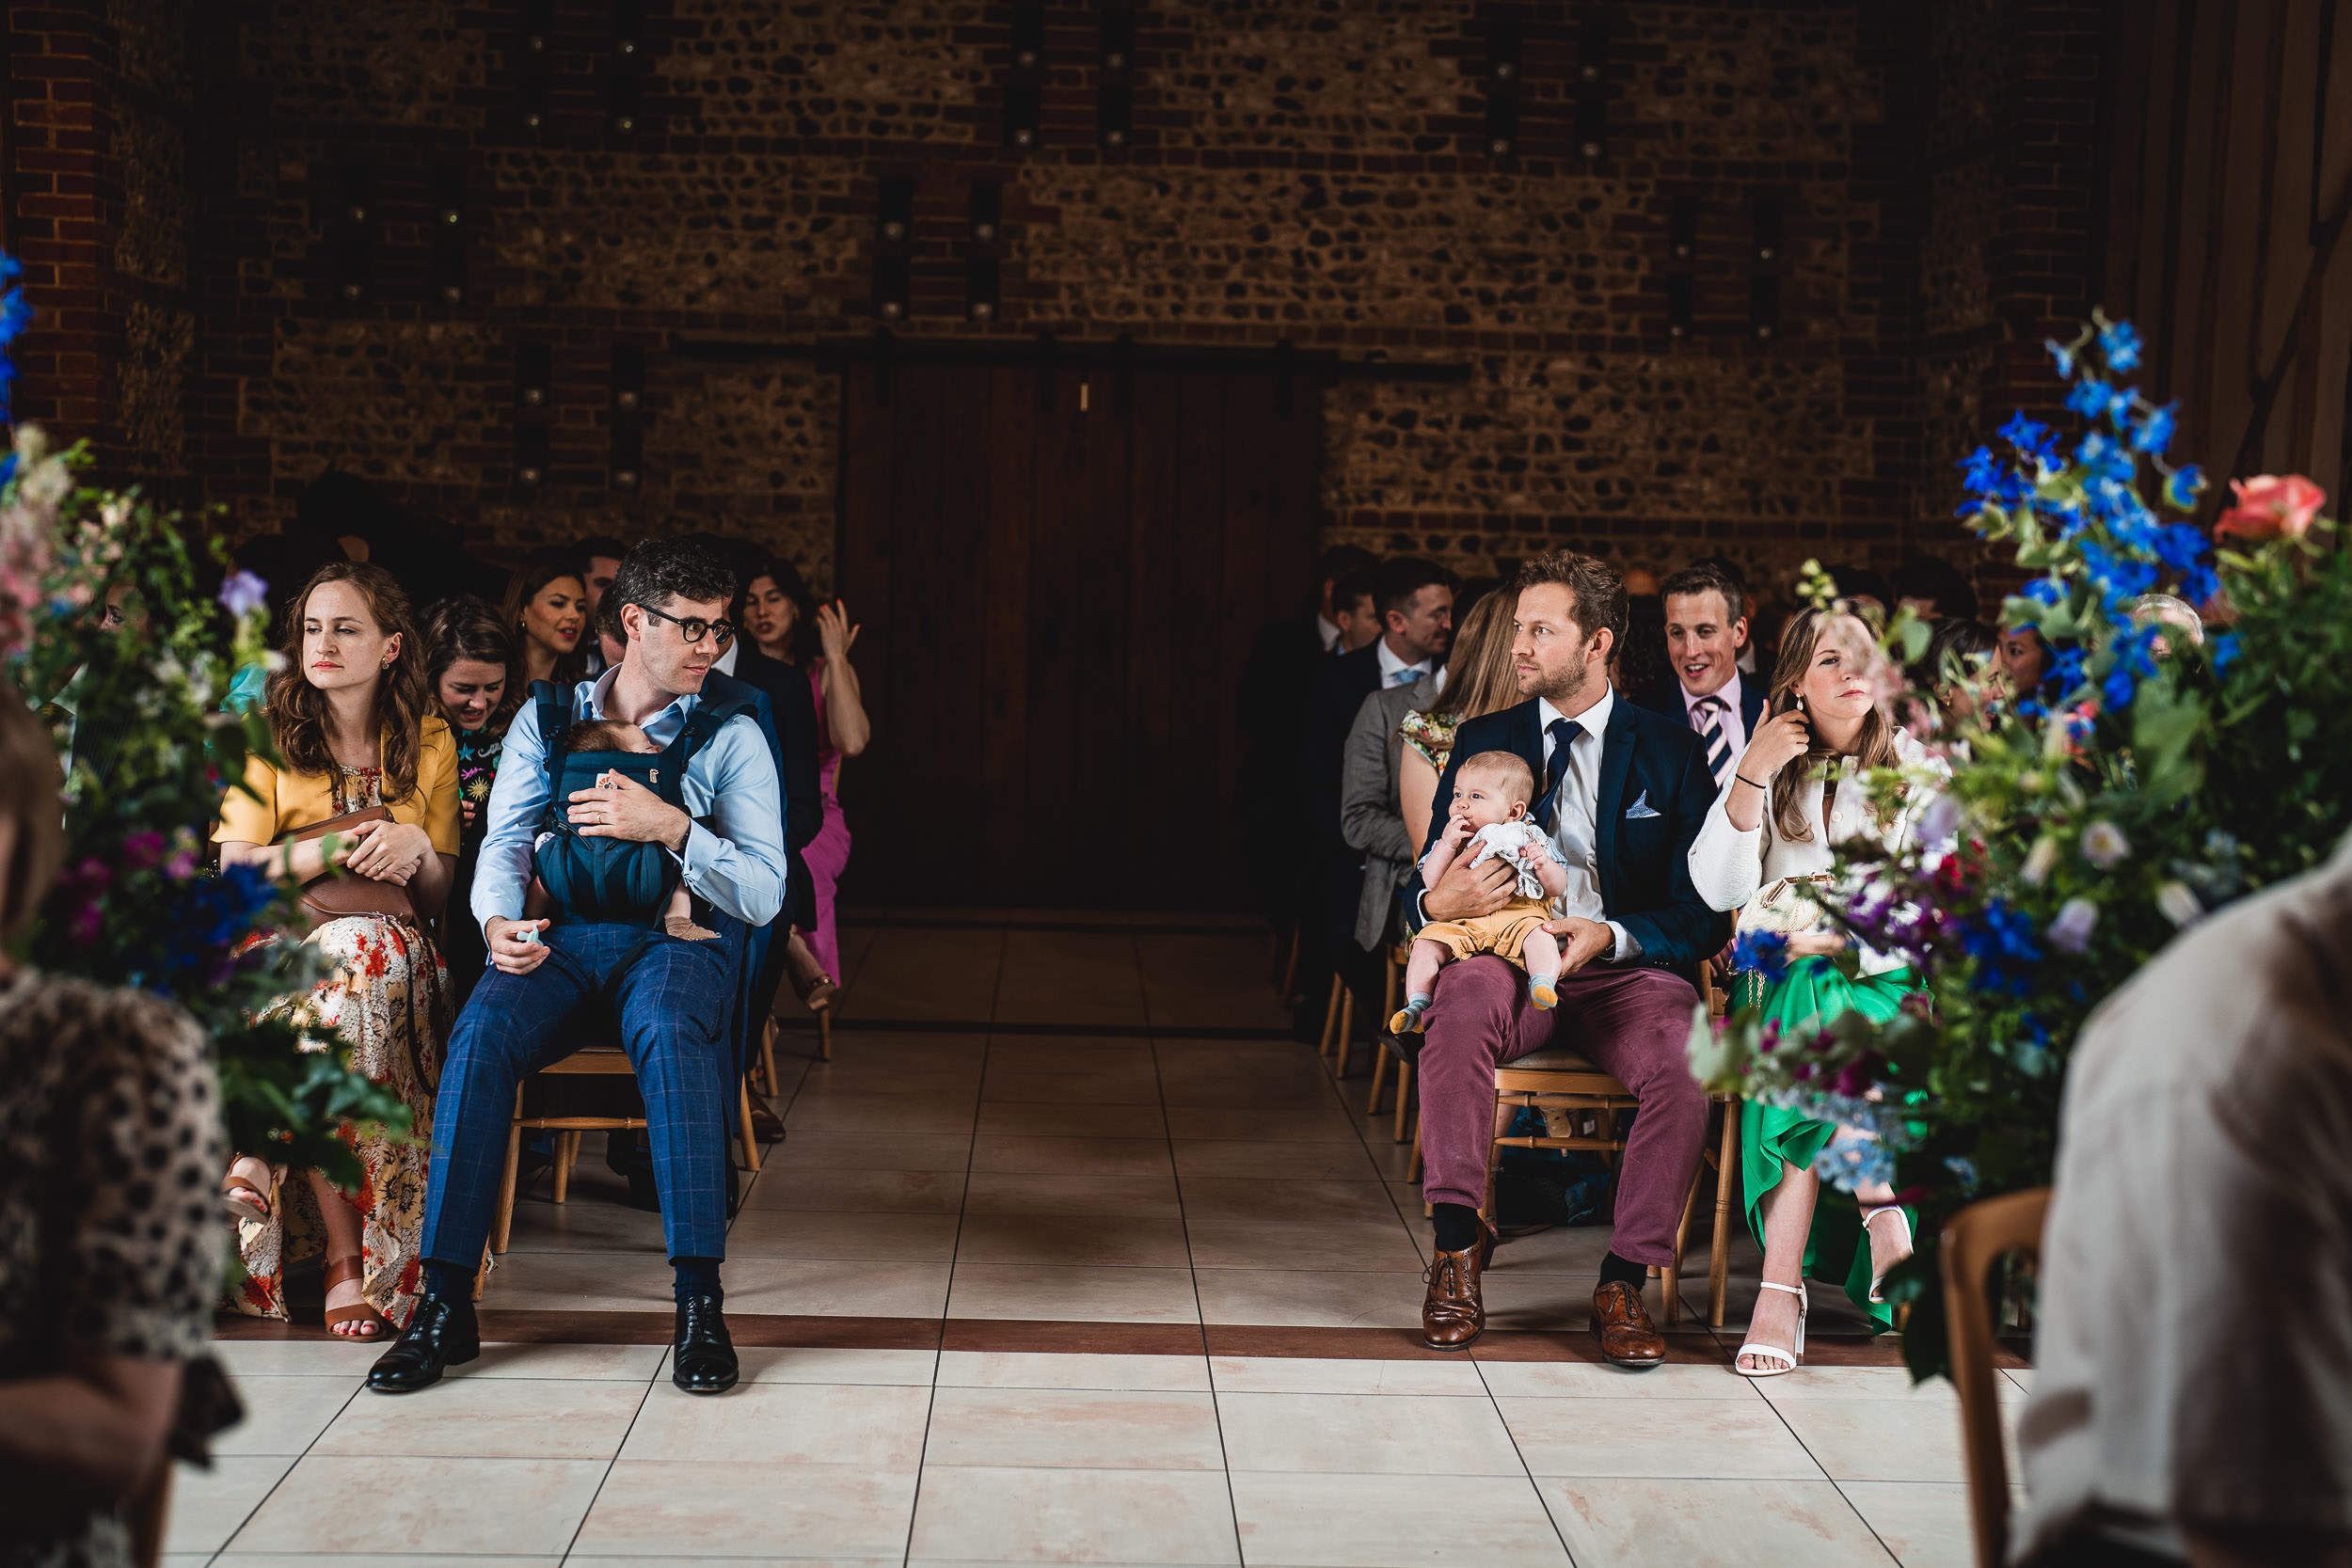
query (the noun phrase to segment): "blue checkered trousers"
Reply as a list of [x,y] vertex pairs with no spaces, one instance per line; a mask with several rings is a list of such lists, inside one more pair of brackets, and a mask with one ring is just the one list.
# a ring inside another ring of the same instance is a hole
[[746,927],[715,909],[706,916],[720,940],[689,942],[637,924],[558,923],[544,933],[548,958],[528,975],[486,972],[457,1022],[439,1083],[433,1125],[436,1140],[422,1239],[422,1257],[471,1272],[479,1265],[495,1214],[518,1082],[596,1039],[615,1021],[646,1108],[651,1154],[669,1257],[724,1257],[727,1132],[738,1071],[726,1028]]

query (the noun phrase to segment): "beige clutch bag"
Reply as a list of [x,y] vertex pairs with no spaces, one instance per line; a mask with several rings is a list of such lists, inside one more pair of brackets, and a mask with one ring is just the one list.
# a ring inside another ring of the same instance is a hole
[[1806,890],[1818,891],[1825,898],[1836,879],[1827,872],[1802,877],[1781,879],[1760,889],[1742,910],[1737,927],[1741,931],[1777,932],[1784,935],[1815,929],[1823,920],[1822,911]]

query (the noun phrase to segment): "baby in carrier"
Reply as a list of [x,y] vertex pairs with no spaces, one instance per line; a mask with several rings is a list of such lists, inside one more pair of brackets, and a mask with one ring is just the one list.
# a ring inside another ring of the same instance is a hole
[[[577,834],[559,812],[555,827],[535,838],[533,851],[534,880],[525,900],[525,919],[556,916],[565,906],[576,918],[655,923],[671,937],[687,941],[715,941],[718,933],[693,921],[691,895],[679,882],[679,868],[662,845]],[[567,777],[577,772],[572,759],[605,754],[657,757],[663,751],[637,725],[608,720],[590,720],[572,724],[558,735],[553,754],[564,758],[565,784],[552,798],[559,804],[570,788],[587,786]],[[596,775],[595,785],[606,788],[616,772],[659,790],[659,773],[645,765],[623,762]]]

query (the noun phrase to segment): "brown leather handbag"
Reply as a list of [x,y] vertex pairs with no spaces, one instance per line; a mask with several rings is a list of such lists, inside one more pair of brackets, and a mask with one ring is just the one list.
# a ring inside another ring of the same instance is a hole
[[[335,918],[363,913],[416,919],[416,911],[405,887],[345,873],[339,867],[330,866],[303,885],[300,903],[312,927]],[[275,845],[289,845],[338,833],[347,833],[364,822],[393,822],[392,814],[385,807],[375,806],[340,816],[278,836]]]

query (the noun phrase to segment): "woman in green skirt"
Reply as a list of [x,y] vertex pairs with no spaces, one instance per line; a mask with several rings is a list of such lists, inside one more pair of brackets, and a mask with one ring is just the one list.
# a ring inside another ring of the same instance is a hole
[[[1739,929],[1788,934],[1788,973],[1763,990],[1762,1015],[1785,1035],[1808,1033],[1851,1009],[1878,1021],[1892,1017],[1915,984],[1899,958],[1864,951],[1856,978],[1848,978],[1834,961],[1847,939],[1824,927],[1804,885],[1829,883],[1837,845],[1869,856],[1899,846],[1912,830],[1912,810],[1880,811],[1868,800],[1860,775],[1874,768],[1918,762],[1925,753],[1875,703],[1869,676],[1878,652],[1868,628],[1849,613],[1806,610],[1791,620],[1784,635],[1770,690],[1770,715],[1756,730],[1689,853],[1694,885],[1714,909],[1740,911]],[[1748,1102],[1741,1107],[1741,1164],[1747,1219],[1765,1250],[1762,1290],[1734,1370],[1750,1376],[1780,1375],[1795,1369],[1803,1354],[1806,1277],[1838,1285],[1883,1329],[1891,1325],[1891,1310],[1879,1299],[1878,1281],[1911,1251],[1913,1216],[1884,1185],[1857,1191],[1858,1206],[1818,1202],[1820,1182],[1811,1167],[1838,1130],[1793,1110]]]

